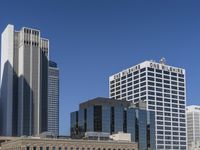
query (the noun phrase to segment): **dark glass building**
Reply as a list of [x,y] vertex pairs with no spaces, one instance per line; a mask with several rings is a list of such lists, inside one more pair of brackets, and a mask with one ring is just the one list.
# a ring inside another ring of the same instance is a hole
[[96,98],[80,104],[79,106],[79,110],[71,113],[71,138],[83,138],[86,132],[103,132],[112,134],[117,133],[122,131],[125,133],[131,133],[131,140],[134,142],[138,142],[139,149],[142,150],[151,149],[155,149],[155,114],[153,111],[149,111],[145,110],[145,103],[139,103],[135,105],[128,101],[118,101],[114,99],[104,98]]

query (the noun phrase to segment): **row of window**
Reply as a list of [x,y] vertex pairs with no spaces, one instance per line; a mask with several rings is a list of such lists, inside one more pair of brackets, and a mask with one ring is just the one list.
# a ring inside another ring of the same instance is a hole
[[157,69],[147,67],[149,68],[146,70],[153,72],[155,71],[157,73],[164,73],[166,75],[170,75],[182,77],[184,78],[184,74],[177,73],[173,72],[165,71]]
[[147,76],[148,74],[148,78],[152,78],[155,79],[155,77],[158,78],[170,80],[170,79],[175,81],[179,80],[178,81],[184,82],[184,78],[176,77],[163,75],[161,74],[156,74],[149,72],[148,72]]
[[[185,90],[184,86],[175,86],[173,85],[169,86],[171,85],[156,83],[156,84],[153,82],[148,82],[147,85],[149,85],[149,89],[150,88],[153,90],[155,90],[155,87],[153,86],[156,86],[156,89],[160,91],[162,91],[161,87],[162,89],[164,86],[164,90],[167,90],[165,91],[172,89],[173,91],[178,90],[184,92]],[[133,87],[132,84],[133,83],[130,83],[126,85],[126,84],[121,86],[121,87],[119,86],[115,88],[113,87],[109,87],[112,89],[109,91],[114,92],[115,90],[117,91],[121,90],[122,88],[122,90],[127,88],[128,91],[132,90],[134,87],[134,89],[138,89],[140,85],[140,87],[142,87],[146,85],[146,83],[147,82],[142,82],[142,83],[134,85]]]
[[[116,88],[117,89],[117,88],[120,89],[120,87],[123,88],[134,85],[135,87],[137,83],[138,84],[139,84],[139,80],[135,80],[137,81],[126,83],[128,84],[122,83],[121,87],[119,82],[119,84],[118,85],[117,83],[115,88],[115,85],[111,85],[110,88],[112,89]],[[154,85],[158,85],[159,87],[159,84],[161,88],[162,87],[161,82],[163,81],[159,79],[155,81],[157,81],[157,84],[153,83],[155,82],[151,82],[152,81],[154,80],[149,80],[150,82],[148,82],[148,84],[154,86]],[[174,86],[179,87],[177,86],[181,87],[183,87],[186,85],[184,83],[180,83],[179,81],[179,83],[172,81],[171,84],[171,86]],[[164,83],[166,86],[167,84],[169,88],[170,86],[170,82],[169,82],[165,80],[164,79]],[[140,82],[146,81],[144,80],[140,80]]]
[[184,123],[170,122],[165,122],[165,123],[162,121],[157,121],[157,124],[160,125],[165,125],[163,124],[168,125],[178,126],[178,123],[180,127],[186,127],[186,124]]
[[183,86],[184,86],[184,83],[182,82],[178,82],[175,80],[176,81],[165,80],[157,78],[148,77],[149,82],[150,81],[163,82],[167,84],[171,84],[170,83],[174,85],[180,84],[178,85]]
[[162,111],[171,112],[171,111],[175,113],[175,112],[178,113],[178,112],[181,113],[185,113],[185,109],[182,110],[182,109],[177,110],[179,109],[176,109],[172,108],[174,109],[168,108],[164,108],[161,106],[156,106],[158,107],[152,106],[147,107],[151,110],[156,110],[154,109]]
[[164,141],[158,140],[157,143],[160,144],[165,144],[163,143],[168,144],[174,144],[178,145],[180,143],[182,145],[186,145],[186,142],[172,141]]
[[[40,146],[36,147],[38,146],[33,146],[32,149],[29,145],[28,147],[27,145],[26,150],[32,150],[30,149],[35,150],[51,150],[49,149],[56,150],[121,150],[121,149],[117,149],[113,148],[114,149],[108,148],[109,149],[103,148],[104,149],[100,148],[83,148],[85,147],[81,148],[77,147],[76,149],[72,147],[69,148],[71,149],[68,149],[68,147],[63,148],[59,146],[60,147],[52,146],[53,147],[46,146],[42,147],[44,146]],[[131,150],[129,149],[123,149],[124,150]],[[131,149],[134,150],[136,149]]]
[[[154,96],[154,95],[162,97],[163,96],[167,98],[172,97],[170,98],[176,99],[185,100],[185,97],[184,96],[180,96],[169,94],[167,94],[163,93],[165,94],[158,92],[156,92],[148,91],[148,95],[150,95]],[[146,93],[146,92],[145,91],[145,93]],[[141,93],[140,92],[140,94],[141,94]]]
[[[154,96],[148,96],[148,98],[146,97],[146,95],[145,96],[141,96],[141,97],[134,97],[134,96],[132,96],[131,92],[129,93],[128,95],[117,95],[117,96],[115,96],[115,93],[113,93],[110,96],[115,99],[125,98],[126,101],[126,98],[127,98],[127,100],[130,100],[130,99],[135,99],[135,102],[139,101],[139,100],[148,100],[149,104],[151,104],[153,105],[156,104],[154,101],[156,100],[157,101],[157,105],[162,105],[161,103],[165,102],[168,103],[168,104],[165,104],[166,106],[169,106],[169,103],[171,103],[171,106],[173,104],[173,107],[179,106],[179,107],[184,109],[186,107],[184,106],[185,105],[185,100],[182,100],[180,99],[180,100],[173,99],[172,100],[167,98],[162,98],[162,97],[154,97]],[[174,105],[174,104],[179,104],[179,105]],[[137,94],[136,96],[138,96]],[[180,107],[179,105],[181,105]],[[117,93],[120,94],[120,93]],[[130,94],[130,95],[129,94]]]
[[177,113],[173,113],[165,112],[166,113],[162,112],[157,112],[157,115],[161,115],[159,116],[165,115],[165,117],[168,116],[173,116],[175,119],[175,117],[179,117],[185,119],[185,114],[180,114],[178,115]]
[[180,108],[185,109],[185,105],[179,105],[175,104],[171,103],[173,104],[168,103],[158,102],[155,103],[154,101],[148,101],[148,104],[153,105],[157,104],[155,105],[160,106],[171,107],[172,106],[174,108]]
[[[178,99],[176,98],[178,98],[178,94],[180,95],[179,98],[180,99],[184,100],[185,99],[184,94],[185,96],[185,92],[178,91],[165,89],[160,88],[156,88],[156,89],[156,93],[157,91],[156,96],[161,96],[161,98],[163,94],[158,92],[170,93],[170,91],[172,95],[173,93],[172,98]],[[126,89],[121,90],[121,92],[122,94],[127,92],[128,91],[127,95],[132,95],[133,93],[137,93],[137,95],[140,91],[141,92],[140,94],[141,96],[146,95],[146,87],[142,87],[142,89],[141,87],[139,92],[139,89],[136,89],[132,91],[129,90],[129,91]],[[155,89],[154,87],[148,87],[149,93],[148,91],[149,95],[155,95],[154,89]],[[120,94],[120,91],[118,91],[115,93],[114,94],[114,90],[115,89],[111,90],[111,96],[114,96],[116,93],[116,95]],[[166,98],[168,96],[167,94]]]
[[176,145],[172,147],[173,146],[165,146],[164,148],[164,145],[159,145],[158,144],[157,149],[167,149],[171,150],[173,147],[173,150],[181,150],[179,149],[184,150],[186,150],[186,146],[180,146],[180,147]]
[[177,136],[172,136],[174,137],[170,136],[164,136],[158,135],[157,138],[158,140],[165,139],[163,138],[170,140],[170,139],[173,140],[180,140],[178,139],[182,140],[186,140],[186,137],[182,136],[181,137]]
[[32,30],[30,29],[24,28],[24,33],[28,33],[31,34],[31,30],[33,35],[38,35],[39,37],[39,31]]
[[39,44],[40,43],[36,42],[27,41],[25,39],[24,44],[29,45],[33,44],[31,45],[35,46],[39,46]]
[[173,94],[185,95],[185,92],[183,92],[179,91],[179,92],[175,90],[165,89],[161,88],[157,88],[149,86],[148,89],[150,91],[155,91],[159,92],[170,93],[171,92]]
[[[163,82],[166,83],[170,84],[170,79],[169,81],[170,77],[168,76],[164,76],[164,80],[162,77],[162,75],[157,75],[156,73],[156,76],[157,78],[154,77],[153,74],[147,74],[149,75],[147,79],[151,81]],[[135,77],[128,78],[125,80],[121,80],[121,82],[119,81],[115,83],[117,84],[113,84],[116,82],[113,82],[114,80],[110,82],[111,87],[112,86],[116,86],[115,85],[117,86],[121,84],[119,83],[124,84],[128,82],[132,82],[136,83],[139,82],[139,76],[135,76]],[[171,82],[178,82],[176,81],[183,83],[184,83],[184,79],[181,78],[171,77]],[[145,73],[141,74],[140,79],[141,77],[140,82],[141,82],[146,80]]]
[[168,121],[179,122],[177,121],[185,123],[186,120],[184,119],[179,118],[181,119],[177,118],[175,118],[167,117],[157,116],[157,120],[161,120]]
[[161,135],[165,134],[166,135],[177,135],[186,136],[186,133],[184,132],[174,132],[164,131],[166,132],[162,131],[157,131],[157,134],[161,134]]
[[165,126],[167,127],[161,126],[157,126],[157,129],[163,130],[163,129],[172,131],[171,130],[179,131],[178,130],[182,131],[186,131],[186,128],[181,128],[175,127]]
[[[164,77],[165,75],[169,75],[177,77],[177,76],[183,78],[184,78],[184,74],[180,74],[172,72],[159,70],[160,69],[148,68],[148,72],[149,70],[151,74],[149,75],[151,75],[155,74],[151,72],[154,72],[155,70],[155,72],[160,74],[163,73],[164,73]],[[127,74],[127,75],[121,77],[122,80],[133,76],[135,75],[135,76],[139,74],[139,71],[135,71],[135,72]],[[143,73],[144,74],[146,70],[146,68],[142,68],[144,69],[140,69],[140,73]],[[117,80],[116,78],[116,82],[120,81],[120,78],[118,78]],[[114,80],[110,82],[110,84],[114,83]]]
[[185,118],[185,114],[178,114],[180,115],[171,113],[168,112],[165,112],[165,113],[161,111],[157,111],[157,113],[156,111],[157,115],[163,116],[163,115],[167,116],[171,116],[176,117]]
[[170,102],[174,103],[178,103],[179,101],[179,104],[185,104],[185,100],[180,100],[172,99],[172,100],[168,98],[157,97],[153,96],[148,96],[148,100],[152,101],[156,100],[157,101],[164,102],[162,101],[166,102],[170,103]]

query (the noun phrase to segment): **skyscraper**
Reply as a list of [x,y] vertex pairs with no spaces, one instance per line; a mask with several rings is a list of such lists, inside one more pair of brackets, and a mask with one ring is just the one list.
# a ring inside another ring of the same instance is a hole
[[58,68],[56,63],[52,61],[49,61],[49,68],[48,85],[48,131],[52,133],[56,136],[60,135],[59,134],[59,68]]
[[109,79],[109,94],[110,98],[114,98],[118,100],[123,100],[132,101],[137,104],[140,101],[146,101],[147,105],[146,106],[147,110],[155,111],[155,121],[156,143],[156,150],[164,150],[168,149],[173,150],[187,150],[186,127],[186,114],[185,110],[186,102],[186,85],[185,70],[181,68],[166,65],[165,59],[161,59],[160,64],[153,61],[146,61],[113,75]]
[[196,142],[200,142],[200,106],[191,105],[193,106],[189,106],[186,108],[187,120],[187,131],[188,135],[187,133],[188,145],[188,150],[193,150],[192,146],[192,142],[194,145]]
[[47,114],[48,82],[48,69],[49,47],[49,43],[48,39],[41,38],[39,30],[24,27],[19,31],[15,31],[13,25],[8,25],[2,34],[1,53],[1,89],[0,93],[1,99],[1,109],[2,113],[1,118],[1,134],[7,136],[35,135],[47,130]]

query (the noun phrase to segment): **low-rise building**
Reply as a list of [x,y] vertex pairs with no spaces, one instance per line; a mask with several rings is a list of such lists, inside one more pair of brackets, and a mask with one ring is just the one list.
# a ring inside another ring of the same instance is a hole
[[110,135],[110,139],[117,141],[127,141],[131,142],[131,134],[129,133],[118,132],[120,133]]
[[2,149],[0,150],[138,150],[137,145],[137,144],[133,142],[115,141],[87,140],[83,140],[65,139],[61,139],[45,138],[41,138],[38,137],[34,138],[22,138],[14,140],[8,142],[2,143]]
[[105,98],[101,97],[97,97],[97,98],[84,102],[79,105],[79,110],[71,113],[71,138],[76,139],[80,139],[84,138],[86,132],[107,133],[111,135],[120,132],[126,133],[130,133],[132,142],[137,142],[139,150],[145,150],[149,149],[156,150],[155,137],[155,112],[146,110],[146,102],[141,102],[136,105],[129,101],[118,101],[114,99]]
[[7,142],[13,140],[19,139],[19,137],[14,137],[4,136],[0,136],[0,150],[1,150],[1,147],[2,143]]

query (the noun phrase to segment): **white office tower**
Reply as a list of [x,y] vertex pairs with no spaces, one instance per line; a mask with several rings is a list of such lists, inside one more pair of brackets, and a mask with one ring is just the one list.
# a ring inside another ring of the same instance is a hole
[[0,103],[1,117],[0,121],[1,127],[1,135],[8,136],[35,135],[47,130],[47,114],[48,82],[48,74],[49,42],[47,39],[41,38],[39,30],[24,27],[19,31],[15,31],[13,25],[8,25],[5,29],[2,34],[1,40],[1,72],[0,83],[1,87],[0,96],[1,96]]
[[146,101],[147,103],[146,109],[149,110],[155,111],[155,122],[156,130],[155,128],[156,140],[156,146],[157,150],[187,150],[186,127],[186,114],[185,110],[186,104],[186,91],[185,74],[185,70],[181,68],[166,65],[166,62],[164,58],[162,58],[159,64],[154,61],[146,61],[113,75],[109,79],[109,94],[110,98],[114,98],[118,100],[123,100],[132,101],[137,104],[140,101]]
[[58,136],[59,134],[59,68],[58,68],[56,63],[52,61],[49,61],[49,67],[48,84],[48,131],[53,134],[51,135]]
[[195,143],[200,143],[200,106],[198,106],[192,105],[194,106],[189,106],[186,108],[187,120],[187,136],[188,142],[187,140],[188,144],[188,150],[193,150],[195,145]]

